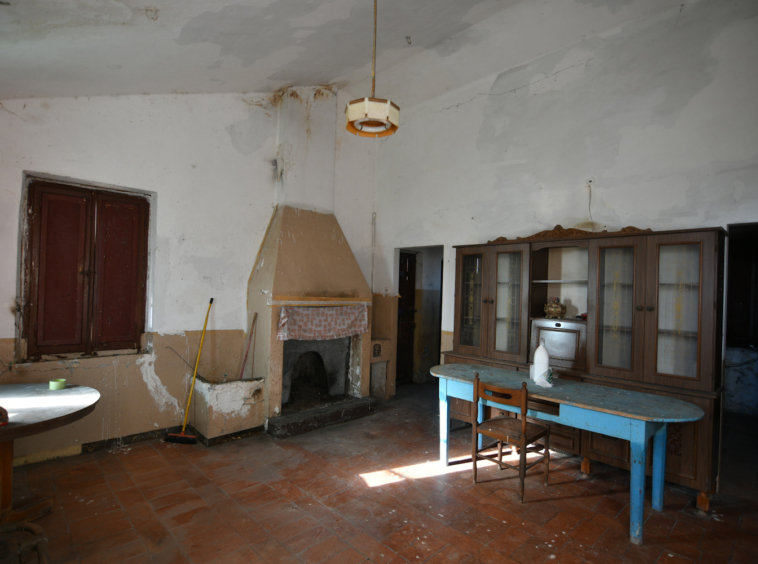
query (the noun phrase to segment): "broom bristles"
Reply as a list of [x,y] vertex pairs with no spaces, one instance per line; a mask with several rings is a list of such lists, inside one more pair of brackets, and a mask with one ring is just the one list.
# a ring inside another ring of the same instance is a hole
[[164,440],[167,442],[182,444],[197,444],[197,437],[192,435],[182,434],[168,434]]

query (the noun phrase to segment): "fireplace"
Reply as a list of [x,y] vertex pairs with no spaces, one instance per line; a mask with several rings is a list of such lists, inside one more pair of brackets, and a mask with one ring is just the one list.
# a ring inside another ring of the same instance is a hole
[[350,337],[336,339],[322,340],[289,340],[284,342],[283,351],[282,404],[282,414],[294,413],[346,399],[347,379],[349,373]]
[[[248,286],[248,319],[258,318],[253,363],[246,367],[245,377],[264,381],[264,423],[269,429],[271,421],[299,409],[310,409],[297,404],[310,395],[307,405],[330,405],[356,398],[368,398],[370,391],[370,332],[372,293],[334,215],[279,205],[274,212],[254,265]],[[304,326],[301,319],[310,319]]]

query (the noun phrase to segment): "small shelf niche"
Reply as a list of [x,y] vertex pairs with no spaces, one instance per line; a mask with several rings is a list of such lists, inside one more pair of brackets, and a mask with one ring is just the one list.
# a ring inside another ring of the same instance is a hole
[[537,318],[545,318],[544,305],[551,299],[557,297],[566,307],[565,319],[573,319],[578,315],[587,312],[588,296],[588,273],[589,253],[587,247],[580,247],[562,246],[558,247],[540,249],[532,253],[531,316]]

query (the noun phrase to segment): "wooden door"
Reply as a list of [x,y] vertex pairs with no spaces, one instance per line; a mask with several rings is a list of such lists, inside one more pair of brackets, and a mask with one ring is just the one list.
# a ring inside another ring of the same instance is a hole
[[413,383],[414,365],[415,319],[416,263],[416,255],[412,253],[404,253],[400,252],[398,320],[397,358],[396,380],[397,384]]
[[588,316],[588,371],[593,374],[640,381],[644,379],[645,297],[645,263],[646,237],[593,239],[589,245]]
[[706,391],[711,391],[716,383],[714,362],[717,337],[715,313],[720,307],[716,281],[717,245],[717,233],[712,231],[660,235],[647,237],[647,264],[645,312],[646,341],[645,346],[645,381],[656,384]]
[[456,259],[456,282],[454,338],[454,351],[459,353],[485,357],[487,350],[487,313],[488,297],[487,274],[485,261],[486,247],[457,248]]
[[486,313],[488,342],[487,355],[493,358],[527,363],[528,351],[528,341],[527,337],[529,320],[528,313],[529,256],[530,244],[515,244],[488,248],[485,256],[486,262],[486,291],[482,298],[482,303]]

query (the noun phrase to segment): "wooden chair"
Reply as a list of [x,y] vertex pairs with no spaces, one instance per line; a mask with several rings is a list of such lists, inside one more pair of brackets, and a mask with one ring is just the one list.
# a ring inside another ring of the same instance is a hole
[[[476,416],[473,417],[472,449],[473,481],[477,483],[477,460],[489,460],[497,463],[501,469],[509,468],[519,471],[519,499],[523,502],[525,472],[531,467],[542,462],[544,466],[544,485],[548,486],[549,468],[549,447],[550,429],[549,425],[526,421],[528,393],[526,381],[520,389],[503,388],[481,382],[478,373],[475,373],[474,386],[474,409],[482,397],[491,402],[509,406],[520,407],[521,419],[505,416],[496,416],[479,423]],[[478,447],[478,434],[497,440],[498,444],[497,460],[493,455],[484,455]],[[502,448],[504,443],[511,446],[511,453],[517,448],[520,456],[518,467],[502,461]],[[527,465],[526,458],[528,453],[542,451],[541,457]],[[540,439],[544,444],[533,444]]]

